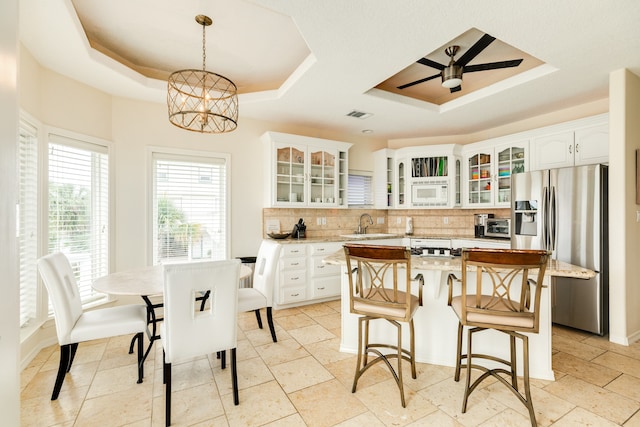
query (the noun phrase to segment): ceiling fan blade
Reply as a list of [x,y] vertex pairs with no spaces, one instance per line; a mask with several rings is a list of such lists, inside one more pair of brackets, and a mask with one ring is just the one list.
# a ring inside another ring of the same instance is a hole
[[465,66],[462,71],[466,73],[471,72],[481,71],[505,68],[516,67],[524,60],[522,59],[516,59],[518,60],[499,61],[497,62]]
[[420,59],[415,62],[417,62],[422,64],[439,70],[443,70],[446,66],[426,58],[420,58]]
[[434,75],[405,84],[397,87],[397,89],[403,89],[422,83],[431,80],[435,78],[440,77],[440,73]]
[[495,37],[485,33],[482,37],[461,56],[455,63],[457,65],[464,66],[470,62],[473,59],[483,50],[490,44],[495,40]]
[[450,93],[452,93],[457,92],[461,90],[461,85],[458,85],[458,86],[451,88],[450,89]]

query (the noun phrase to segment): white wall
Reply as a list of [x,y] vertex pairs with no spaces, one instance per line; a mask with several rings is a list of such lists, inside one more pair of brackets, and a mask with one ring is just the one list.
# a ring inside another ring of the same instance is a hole
[[17,267],[16,238],[16,221],[15,208],[17,200],[16,144],[18,132],[18,97],[17,93],[18,81],[18,0],[3,0],[0,4],[0,235],[2,239],[0,250],[0,305],[0,416],[2,425],[13,426],[20,426],[19,373],[18,364],[20,352],[19,341],[19,283]]
[[636,220],[636,213],[640,208],[636,203],[636,152],[640,147],[640,78],[627,70],[621,69],[610,74],[610,111],[609,115],[610,125],[609,214],[610,248],[610,341],[626,345],[640,338],[640,285],[637,280],[640,275],[640,264],[637,257],[640,252],[640,225]]

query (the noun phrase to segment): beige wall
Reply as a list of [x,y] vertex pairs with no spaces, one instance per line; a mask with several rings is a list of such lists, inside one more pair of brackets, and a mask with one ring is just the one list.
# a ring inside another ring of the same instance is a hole
[[640,285],[637,280],[640,275],[640,264],[638,260],[640,240],[640,227],[635,217],[640,208],[636,203],[636,150],[640,149],[640,80],[637,75],[623,69],[610,74],[610,161],[609,178],[610,274],[610,340],[617,343],[626,344],[640,339]]

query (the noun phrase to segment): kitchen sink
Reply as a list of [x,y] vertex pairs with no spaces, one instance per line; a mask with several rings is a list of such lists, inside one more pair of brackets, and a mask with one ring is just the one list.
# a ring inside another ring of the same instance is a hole
[[397,237],[397,235],[396,234],[388,233],[368,233],[366,234],[348,234],[340,235],[340,237],[351,239],[365,239],[378,238]]

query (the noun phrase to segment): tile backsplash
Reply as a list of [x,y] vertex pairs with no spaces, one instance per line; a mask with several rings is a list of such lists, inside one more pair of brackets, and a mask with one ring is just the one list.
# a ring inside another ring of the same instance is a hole
[[367,233],[383,233],[404,234],[406,229],[406,221],[408,217],[412,218],[414,235],[424,237],[432,236],[473,237],[474,233],[474,213],[493,213],[495,217],[510,217],[510,209],[506,208],[470,209],[420,209],[402,210],[370,209],[328,209],[282,208],[263,208],[263,237],[266,238],[266,225],[268,220],[279,220],[281,232],[290,232],[301,217],[306,225],[307,238],[325,238],[354,233],[357,229],[360,216],[365,213],[370,214],[375,224],[371,225],[363,220],[363,226],[368,225]]

